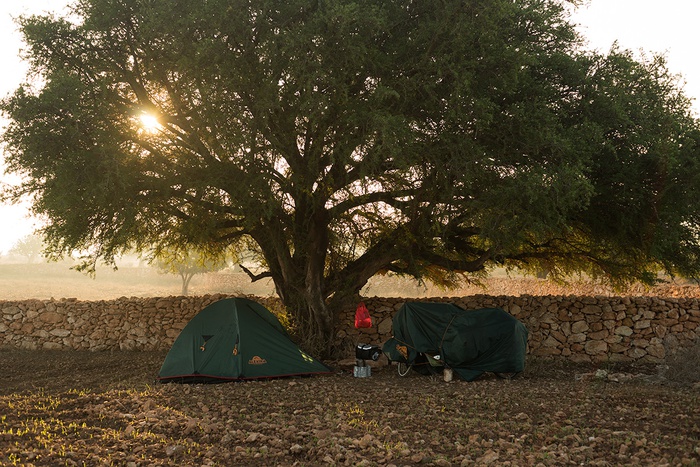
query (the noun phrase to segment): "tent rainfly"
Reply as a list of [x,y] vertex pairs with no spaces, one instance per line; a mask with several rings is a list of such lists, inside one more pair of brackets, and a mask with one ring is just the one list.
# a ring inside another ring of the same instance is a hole
[[158,379],[162,382],[176,382],[189,383],[233,381],[331,373],[330,369],[301,350],[292,342],[285,329],[274,315],[259,303],[244,298],[231,298],[218,301],[207,306],[191,319],[174,342],[161,367]]
[[412,365],[415,370],[420,371],[423,367],[414,365],[422,360],[429,362],[425,355],[433,357],[451,369],[465,381],[472,381],[485,372],[493,372],[499,374],[518,373],[524,370],[528,333],[525,325],[503,310],[498,308],[473,310],[466,310],[450,303],[409,302],[404,304],[394,316],[392,322],[393,337],[383,344],[383,351],[391,361]]

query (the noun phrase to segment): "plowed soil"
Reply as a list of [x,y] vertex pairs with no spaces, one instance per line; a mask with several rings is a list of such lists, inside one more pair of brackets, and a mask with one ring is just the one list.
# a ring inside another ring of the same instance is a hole
[[370,378],[354,378],[352,368],[335,366],[333,375],[209,385],[159,384],[155,380],[164,352],[116,353],[64,352],[0,350],[0,465],[73,466],[113,465],[124,466],[180,465],[303,466],[328,465],[402,466],[531,465],[698,465],[700,461],[700,388],[695,384],[677,385],[662,378],[655,367],[601,368],[530,359],[525,372],[508,381],[487,373],[475,382],[444,381],[441,375],[425,376],[413,373],[401,378],[393,365],[373,369]]

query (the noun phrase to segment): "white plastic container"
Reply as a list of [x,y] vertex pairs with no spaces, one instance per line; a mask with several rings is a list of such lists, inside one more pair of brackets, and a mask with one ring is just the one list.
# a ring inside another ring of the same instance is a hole
[[451,382],[453,379],[453,370],[450,368],[445,367],[443,371],[443,375],[445,383],[446,382]]

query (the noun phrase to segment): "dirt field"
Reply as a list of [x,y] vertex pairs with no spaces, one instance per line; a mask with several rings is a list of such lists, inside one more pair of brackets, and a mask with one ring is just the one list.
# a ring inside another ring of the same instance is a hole
[[[128,353],[35,352],[0,349],[0,465],[71,466],[231,465],[270,466],[362,465],[366,466],[575,465],[700,465],[700,387],[695,378],[682,384],[667,380],[656,366],[606,368],[530,359],[525,373],[510,381],[487,375],[471,383],[412,374],[401,379],[393,367],[374,369],[371,378],[354,378],[350,367],[335,367],[331,376],[210,385],[162,385],[154,381],[165,355],[161,352]],[[164,296],[180,294],[180,278],[138,268],[100,271],[94,280],[57,265],[0,265],[0,300],[42,299],[72,297],[84,300],[101,300],[129,296]],[[615,292],[585,284],[565,289],[542,281],[495,277],[483,288],[468,286],[450,293],[404,281],[377,278],[366,288],[365,295],[421,297],[486,293],[495,295],[610,294]],[[270,284],[251,284],[243,273],[195,277],[191,293],[249,293],[260,296],[272,294]],[[650,291],[630,289],[627,295],[700,296],[697,286],[675,285]],[[684,365],[675,370],[684,374]]]
[[696,385],[676,385],[658,376],[656,367],[599,368],[530,359],[525,372],[509,382],[488,374],[471,383],[418,375],[399,377],[394,367],[375,369],[369,378],[353,378],[350,368],[335,367],[333,375],[214,385],[186,385],[153,383],[165,353],[34,352],[1,350],[0,357],[0,465],[113,465],[124,466],[181,465],[309,466],[324,465],[450,466],[471,465],[698,465],[700,461],[700,388]]

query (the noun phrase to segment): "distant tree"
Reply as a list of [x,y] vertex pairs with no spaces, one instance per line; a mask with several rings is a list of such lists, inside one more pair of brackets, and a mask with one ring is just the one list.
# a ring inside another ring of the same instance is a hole
[[213,257],[209,254],[205,252],[193,249],[164,249],[160,249],[152,253],[149,262],[159,270],[166,273],[179,275],[182,281],[181,295],[187,296],[189,292],[189,287],[191,280],[195,275],[218,271],[225,268],[227,264],[226,258],[221,256],[217,257]]
[[224,249],[242,239],[249,241],[264,270],[251,278],[271,277],[308,351],[329,354],[339,311],[356,302],[358,293],[373,275],[391,272],[448,285],[499,266],[535,271],[546,268],[551,278],[561,278],[578,271],[621,285],[634,280],[653,281],[658,271],[687,275],[700,273],[700,128],[675,77],[669,73],[661,56],[637,61],[628,51],[613,49],[607,55],[586,51],[567,16],[568,1],[560,0],[319,0],[79,0],[68,19],[42,15],[20,19],[32,75],[41,78],[37,86],[23,85],[0,106],[10,121],[5,137],[8,170],[24,176],[22,185],[6,195],[14,200],[29,195],[35,212],[49,220],[43,232],[54,256],[81,250],[91,255],[88,270],[99,260],[110,262],[121,252],[162,243]]
[[23,237],[16,242],[9,251],[9,253],[20,256],[26,257],[29,263],[33,263],[43,257],[44,244],[40,236],[34,235],[28,235]]

